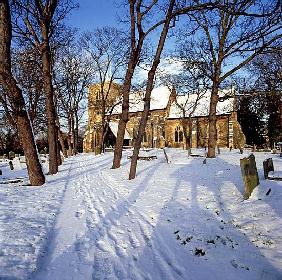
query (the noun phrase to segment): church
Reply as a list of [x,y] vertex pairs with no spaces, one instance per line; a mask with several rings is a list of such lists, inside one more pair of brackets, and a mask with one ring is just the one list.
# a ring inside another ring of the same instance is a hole
[[[207,147],[208,143],[208,121],[210,92],[207,92],[196,101],[196,95],[179,95],[174,88],[172,90],[165,86],[158,86],[152,91],[149,117],[143,139],[142,146],[146,148],[162,148],[166,147],[185,148],[185,142],[183,130],[183,121],[186,121],[191,114],[192,124],[192,132],[191,147]],[[117,135],[118,123],[121,111],[121,98],[119,92],[120,86],[116,84],[112,84],[110,89],[108,84],[101,95],[101,87],[97,84],[89,86],[88,97],[88,123],[83,142],[83,148],[84,152],[93,152],[97,153],[98,144],[101,137],[102,116],[103,112],[101,104],[104,104],[104,119],[108,124],[108,128],[104,143],[106,147],[114,147]],[[245,137],[238,122],[234,97],[224,98],[217,104],[217,145],[220,147],[239,148],[244,146],[245,142]],[[133,145],[136,138],[143,108],[144,92],[135,92],[130,94],[130,99],[129,120],[127,124],[124,140],[124,146],[129,147]],[[193,105],[197,102],[196,106]]]

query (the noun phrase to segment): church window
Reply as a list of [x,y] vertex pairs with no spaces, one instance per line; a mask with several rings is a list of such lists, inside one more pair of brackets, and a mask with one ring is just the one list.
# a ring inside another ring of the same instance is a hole
[[143,142],[147,142],[147,135],[146,131],[144,131],[143,140]]
[[183,132],[178,125],[175,130],[175,141],[176,143],[183,142]]

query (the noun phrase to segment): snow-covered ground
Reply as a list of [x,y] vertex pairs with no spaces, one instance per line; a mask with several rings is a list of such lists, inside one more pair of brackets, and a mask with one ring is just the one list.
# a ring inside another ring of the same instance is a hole
[[[157,160],[138,162],[137,178],[128,182],[129,161],[127,157],[131,151],[125,151],[121,169],[111,170],[112,153],[96,156],[92,154],[84,154],[67,159],[57,175],[47,176],[47,182],[43,187],[21,186],[14,184],[1,184],[8,178],[25,177],[25,171],[19,168],[15,171],[10,171],[0,163],[3,174],[0,178],[0,279],[68,280],[109,279],[173,279],[207,279],[216,280],[249,279],[259,280],[282,279],[282,182],[263,180],[262,161],[268,157],[272,157],[276,170],[282,170],[282,157],[265,153],[255,153],[261,183],[255,190],[249,200],[243,200],[243,184],[238,160],[249,153],[242,155],[235,151],[223,150],[216,159],[208,159],[205,165],[202,157],[187,158],[185,151],[178,149],[167,149],[171,163],[167,164],[162,150],[152,150],[145,154],[157,154]],[[196,149],[195,154],[204,152]]]

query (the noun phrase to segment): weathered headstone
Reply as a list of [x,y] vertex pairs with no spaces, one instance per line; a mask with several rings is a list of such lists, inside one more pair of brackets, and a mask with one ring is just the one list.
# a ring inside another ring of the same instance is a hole
[[256,186],[259,185],[259,180],[256,166],[255,157],[252,153],[248,158],[246,158],[240,159],[241,172],[242,174],[244,185],[244,199],[248,199]]
[[9,159],[11,160],[15,158],[15,153],[12,151],[10,151],[9,154]]
[[269,158],[263,161],[263,162],[264,178],[267,179],[268,179],[268,173],[271,171],[275,172],[274,171],[274,167],[272,158]]
[[14,171],[15,170],[22,170],[23,168],[19,158],[14,158],[12,162],[13,162]]
[[13,162],[11,161],[9,161],[9,164],[10,170],[14,170]]

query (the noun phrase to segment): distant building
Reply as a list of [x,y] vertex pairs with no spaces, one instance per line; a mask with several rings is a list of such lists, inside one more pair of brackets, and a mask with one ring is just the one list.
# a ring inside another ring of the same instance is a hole
[[[183,114],[177,104],[184,104],[186,96],[178,96],[174,90],[170,91],[167,87],[162,86],[152,90],[151,107],[145,132],[142,143],[143,147],[153,147],[157,148],[170,147],[184,147],[185,143],[182,124]],[[243,147],[245,143],[245,138],[237,119],[237,113],[233,108],[234,101],[232,97],[221,102],[218,102],[217,111],[217,141],[219,147]],[[88,127],[85,133],[83,146],[84,152],[88,152],[95,151],[100,136],[101,116],[101,100],[99,97],[99,86],[94,85],[89,88],[88,123]],[[197,107],[192,117],[192,147],[206,147],[208,144],[208,123],[209,101],[209,94],[206,94],[199,102]],[[125,147],[133,145],[136,138],[143,108],[143,93],[134,93],[130,95],[130,107],[129,120],[127,124],[124,143]],[[109,123],[109,127],[105,142],[106,146],[114,146],[117,134],[118,123],[121,111],[121,102],[118,102],[119,92],[118,93],[119,86],[115,85],[112,90],[107,105],[107,118]],[[113,113],[109,114],[110,110]]]

